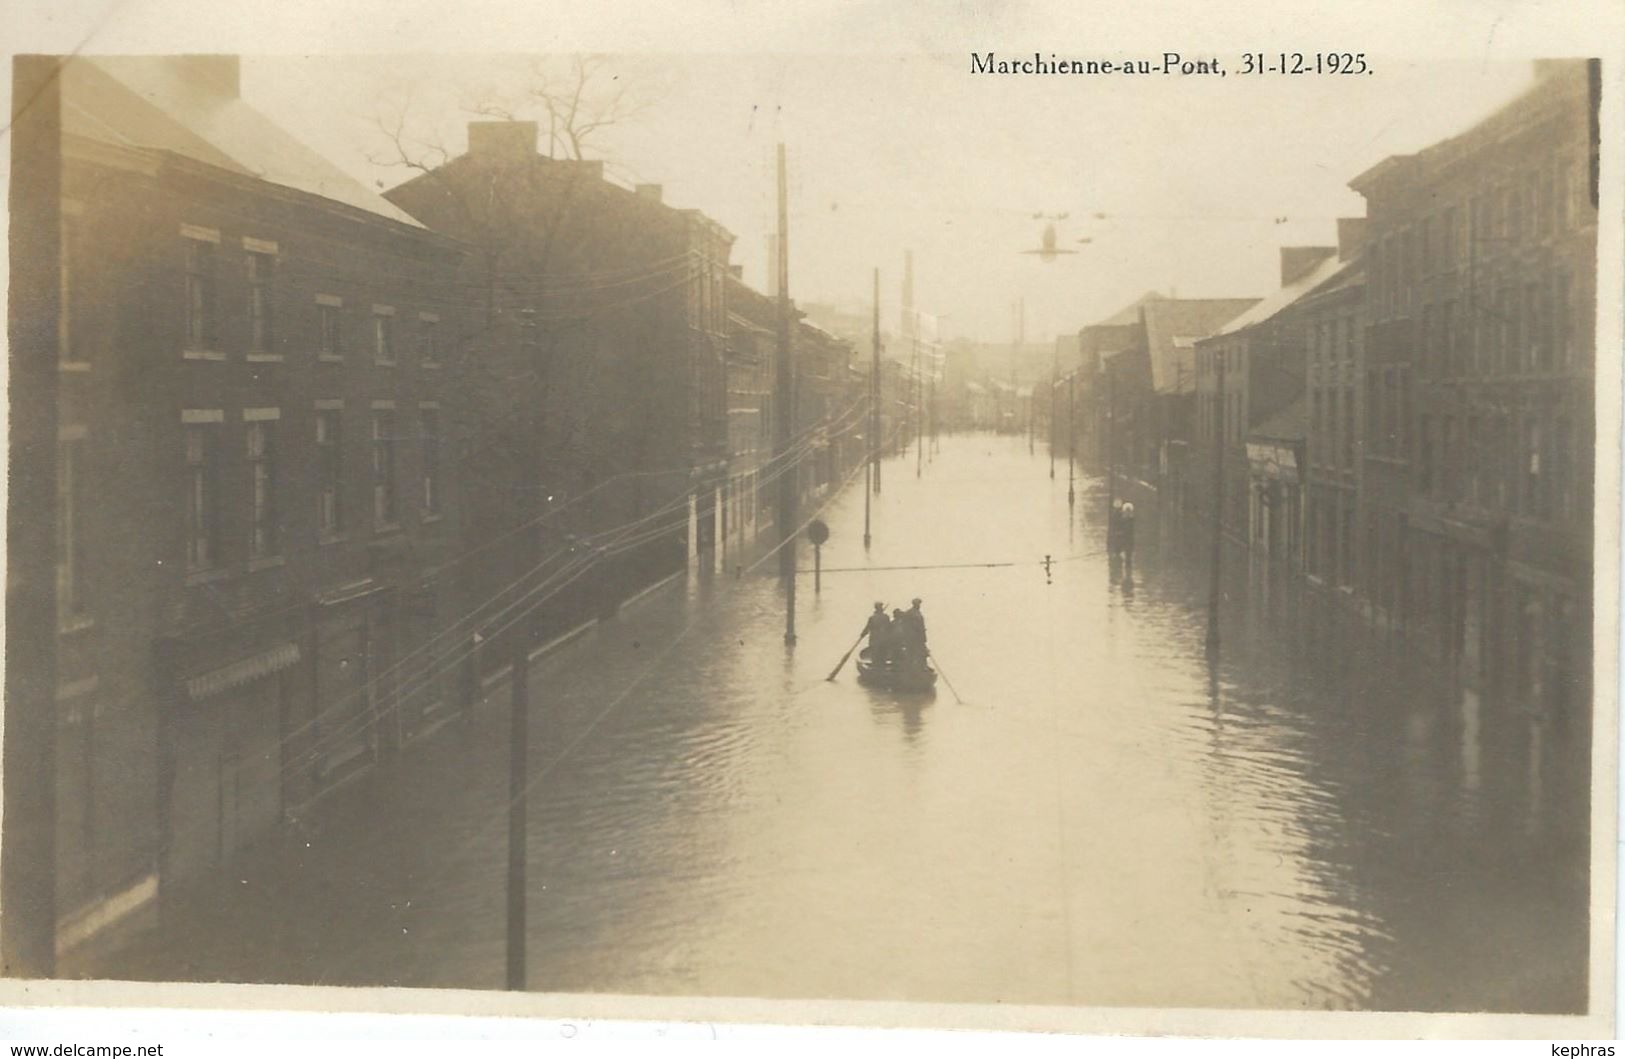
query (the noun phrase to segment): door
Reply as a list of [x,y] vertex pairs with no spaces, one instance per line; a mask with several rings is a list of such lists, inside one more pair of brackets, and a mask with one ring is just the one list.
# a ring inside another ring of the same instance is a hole
[[174,773],[169,796],[169,844],[165,866],[168,880],[182,884],[198,880],[221,863],[223,858],[222,809],[222,756],[219,715],[210,708],[214,703],[195,704],[189,701],[178,706],[172,725],[174,744]]

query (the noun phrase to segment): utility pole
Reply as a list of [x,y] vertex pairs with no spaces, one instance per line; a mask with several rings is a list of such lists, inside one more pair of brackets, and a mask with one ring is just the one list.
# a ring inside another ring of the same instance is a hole
[[1055,450],[1057,419],[1057,390],[1059,378],[1058,374],[1059,354],[1058,356],[1059,340],[1052,355],[1052,371],[1050,391],[1050,400],[1048,438],[1050,460],[1049,473],[1050,480],[1054,480],[1056,474],[1055,467],[1056,463]]
[[880,276],[878,266],[874,271],[873,337],[873,356],[871,372],[870,398],[868,472],[865,491],[864,530],[863,544],[866,550],[871,546],[871,493],[879,492],[879,447],[880,418],[879,409],[880,379],[879,301]]
[[1109,366],[1106,371],[1108,388],[1107,474],[1108,482],[1108,509],[1115,504],[1115,470],[1116,448],[1115,415],[1115,373]]
[[923,466],[924,433],[923,426],[923,388],[921,374],[922,370],[918,331],[918,319],[917,314],[914,325],[913,346],[914,427],[916,436],[916,478],[921,477]]
[[1075,464],[1075,420],[1074,416],[1075,402],[1075,382],[1076,370],[1068,375],[1068,499],[1069,507],[1075,504],[1074,468]]
[[522,991],[526,989],[526,938],[527,916],[526,892],[528,752],[528,695],[529,637],[524,626],[514,628],[513,660],[510,679],[512,700],[511,708],[507,906],[507,990]]
[[[777,283],[778,303],[777,326],[776,400],[778,408],[776,419],[776,458],[783,462],[789,455],[793,410],[793,373],[788,286],[788,201],[785,147],[781,142],[777,148],[777,196],[778,202]],[[779,568],[786,587],[786,624],[784,638],[786,645],[795,645],[796,490],[798,475],[796,469],[780,464],[778,519],[781,542]]]
[[1206,645],[1209,655],[1216,656],[1220,645],[1219,612],[1221,585],[1222,538],[1222,516],[1224,496],[1223,465],[1223,452],[1225,441],[1225,388],[1226,356],[1223,348],[1215,351],[1217,363],[1217,394],[1215,424],[1215,439],[1213,463],[1213,517],[1210,570],[1211,577]]
[[874,271],[874,287],[872,361],[871,456],[874,495],[879,495],[881,491],[881,438],[882,427],[881,404],[883,392],[881,371],[880,294],[880,271],[877,266]]
[[937,412],[935,366],[933,366],[928,384],[927,413],[930,438],[930,453],[933,458],[938,446],[937,439]]
[[7,663],[4,681],[5,721],[3,747],[4,818],[0,843],[0,973],[13,978],[51,978],[56,971],[56,664],[57,606],[55,572],[57,513],[58,388],[60,288],[61,123],[58,58],[24,55],[14,59],[12,96],[11,295],[8,330],[11,353],[9,385],[18,399],[11,408],[8,537],[11,559],[6,576]]

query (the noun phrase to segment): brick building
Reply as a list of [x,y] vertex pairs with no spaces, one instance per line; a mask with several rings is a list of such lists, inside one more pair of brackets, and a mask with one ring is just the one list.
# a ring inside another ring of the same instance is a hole
[[1363,253],[1364,222],[1360,219],[1339,220],[1339,258],[1349,263],[1330,284],[1302,299],[1308,345],[1306,458],[1308,463],[1304,569],[1311,582],[1353,594],[1362,459],[1360,370],[1365,277]]
[[242,100],[234,57],[75,59],[64,65],[58,554],[58,946],[65,954],[117,924],[138,922],[170,888],[204,880],[278,821],[441,718],[449,701],[425,641],[459,606],[456,584],[426,572],[451,555],[458,533],[459,500],[443,447],[457,410],[443,404],[437,362],[462,323],[451,290],[461,251],[313,154]]
[[1532,89],[1464,133],[1412,155],[1389,158],[1350,182],[1367,200],[1370,220],[1365,357],[1363,587],[1376,613],[1457,674],[1474,702],[1485,696],[1510,718],[1523,715],[1537,748],[1542,730],[1578,729],[1589,699],[1596,223],[1595,72],[1579,62],[1538,62]]
[[[733,235],[697,211],[671,207],[656,184],[627,189],[604,179],[602,161],[554,159],[537,153],[538,129],[534,122],[484,121],[469,124],[468,151],[389,190],[386,197],[423,223],[470,245],[459,285],[475,302],[468,354],[452,381],[470,405],[488,412],[467,441],[467,471],[481,486],[470,490],[468,519],[471,540],[504,542],[488,549],[477,573],[481,586],[496,593],[579,539],[637,519],[647,519],[634,547],[619,548],[596,570],[536,610],[528,631],[533,640],[588,618],[657,578],[712,555],[728,500],[729,423],[726,351],[729,334],[726,289]],[[494,644],[486,657],[505,656]]]

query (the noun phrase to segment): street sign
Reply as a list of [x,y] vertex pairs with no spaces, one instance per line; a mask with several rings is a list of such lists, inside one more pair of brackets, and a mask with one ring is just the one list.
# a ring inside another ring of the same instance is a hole
[[807,531],[809,540],[816,546],[820,546],[829,539],[829,527],[821,520],[815,519],[809,525]]

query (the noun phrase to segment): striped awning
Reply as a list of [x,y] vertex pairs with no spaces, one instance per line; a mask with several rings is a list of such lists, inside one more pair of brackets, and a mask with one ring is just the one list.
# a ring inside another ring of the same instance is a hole
[[185,680],[186,691],[193,701],[199,701],[270,675],[295,664],[299,660],[301,652],[297,643],[287,641],[258,654]]

